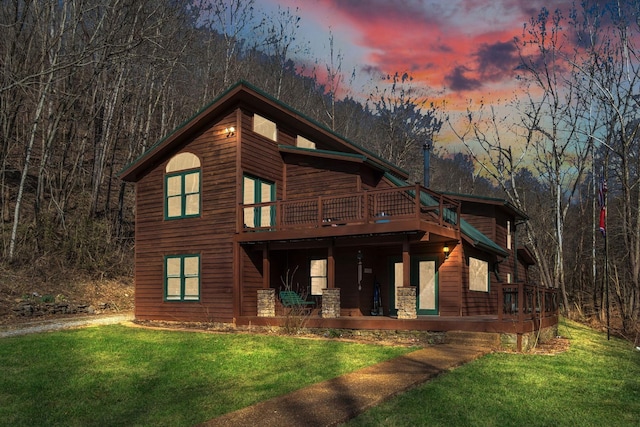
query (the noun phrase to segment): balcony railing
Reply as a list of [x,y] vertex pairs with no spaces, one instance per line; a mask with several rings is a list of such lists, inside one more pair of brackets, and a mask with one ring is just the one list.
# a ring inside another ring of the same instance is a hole
[[558,312],[558,294],[557,289],[543,287],[536,285],[521,283],[516,284],[504,284],[498,287],[498,320],[512,320],[522,322],[537,318],[539,319],[557,316]]
[[367,190],[357,193],[262,203],[240,205],[238,222],[241,232],[269,231],[278,231],[342,225],[384,223],[409,219],[419,219],[428,221],[457,230],[459,229],[460,203],[452,199],[427,189],[418,185],[379,190]]

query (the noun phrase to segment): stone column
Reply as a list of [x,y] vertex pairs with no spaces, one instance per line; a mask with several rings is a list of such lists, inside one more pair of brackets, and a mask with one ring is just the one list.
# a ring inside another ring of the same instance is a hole
[[257,317],[275,317],[275,289],[271,288],[267,289],[257,289]]
[[340,317],[340,288],[326,288],[322,290],[322,318],[336,318]]
[[416,302],[416,287],[401,287],[397,289],[397,297],[398,315],[398,319],[417,319]]

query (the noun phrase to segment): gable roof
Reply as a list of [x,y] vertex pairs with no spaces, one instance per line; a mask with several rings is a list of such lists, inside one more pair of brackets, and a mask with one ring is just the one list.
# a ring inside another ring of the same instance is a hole
[[329,141],[340,149],[334,151],[347,155],[352,154],[364,156],[368,162],[385,171],[404,179],[408,177],[408,172],[385,160],[361,146],[341,136],[319,123],[248,83],[244,81],[239,81],[179,126],[167,136],[157,142],[118,174],[122,180],[135,182],[163,161],[183,144],[211,125],[214,120],[240,106],[248,106],[276,121],[295,122],[297,127],[306,132],[305,137],[315,138]]
[[504,199],[491,197],[457,193],[451,192],[441,192],[444,194],[458,200],[497,206],[514,215],[517,219],[528,220],[529,216],[510,202]]

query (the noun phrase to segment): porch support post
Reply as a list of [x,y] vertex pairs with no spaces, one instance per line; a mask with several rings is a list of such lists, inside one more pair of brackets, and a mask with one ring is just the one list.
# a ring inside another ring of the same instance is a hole
[[335,268],[334,247],[334,243],[333,239],[332,239],[328,248],[327,249],[327,278],[328,284],[327,282],[327,287],[331,289],[335,288]]
[[502,284],[498,283],[498,299],[497,303],[498,315],[498,321],[502,321],[503,320],[504,310],[504,284]]
[[266,289],[270,288],[270,266],[269,247],[268,243],[264,243],[262,254],[263,272],[263,288]]
[[403,287],[410,287],[410,262],[409,241],[407,236],[403,243],[402,262],[403,260]]

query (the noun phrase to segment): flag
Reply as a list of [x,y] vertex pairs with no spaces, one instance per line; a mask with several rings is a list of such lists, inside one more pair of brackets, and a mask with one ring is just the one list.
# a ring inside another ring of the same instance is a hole
[[598,194],[599,203],[600,207],[599,222],[599,229],[603,236],[603,238],[606,234],[606,200],[607,184],[603,176],[600,182]]

